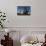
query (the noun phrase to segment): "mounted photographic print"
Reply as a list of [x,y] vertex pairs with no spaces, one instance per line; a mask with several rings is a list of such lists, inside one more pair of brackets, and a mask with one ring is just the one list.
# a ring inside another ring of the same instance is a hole
[[31,15],[31,6],[17,6],[17,15],[23,16],[24,14],[24,16],[27,15],[29,15],[27,16]]

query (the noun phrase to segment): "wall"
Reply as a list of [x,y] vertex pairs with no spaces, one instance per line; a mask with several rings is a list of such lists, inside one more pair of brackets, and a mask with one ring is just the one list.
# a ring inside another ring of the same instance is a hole
[[[6,12],[7,17],[8,21],[6,25],[8,27],[46,27],[46,6],[45,3],[46,5],[46,0],[42,1],[44,0],[22,0],[24,1],[20,0],[0,0],[0,8],[1,10]],[[30,16],[17,16],[16,12],[17,14],[17,7],[15,6],[22,5],[31,5],[32,3],[32,15]]]

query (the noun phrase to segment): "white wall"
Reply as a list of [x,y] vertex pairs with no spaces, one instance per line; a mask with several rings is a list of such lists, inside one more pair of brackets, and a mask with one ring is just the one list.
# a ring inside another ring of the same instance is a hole
[[38,26],[43,27],[41,26],[45,27],[44,26],[46,27],[46,4],[45,6],[46,2],[45,4],[46,0],[32,0],[32,6],[33,4],[32,9],[33,7],[32,14],[32,18],[31,16],[32,20],[32,26]]
[[[45,3],[46,5],[46,0],[0,0],[0,8],[1,10],[6,12],[7,17],[8,21],[6,25],[8,27],[46,27],[46,7]],[[27,5],[31,6],[32,4],[32,15],[28,16],[17,16],[17,7],[15,6],[20,6],[21,5]]]

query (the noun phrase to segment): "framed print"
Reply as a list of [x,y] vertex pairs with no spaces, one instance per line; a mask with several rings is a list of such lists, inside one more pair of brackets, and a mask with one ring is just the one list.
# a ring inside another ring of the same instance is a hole
[[29,15],[27,16],[31,15],[31,6],[17,6],[17,15],[21,16],[25,15],[23,16],[27,15]]

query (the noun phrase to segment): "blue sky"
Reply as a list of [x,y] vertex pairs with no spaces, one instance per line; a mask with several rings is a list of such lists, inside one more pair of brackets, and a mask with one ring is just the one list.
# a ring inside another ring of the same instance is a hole
[[21,13],[23,10],[23,13],[26,9],[28,12],[31,12],[31,6],[17,6],[17,13]]

